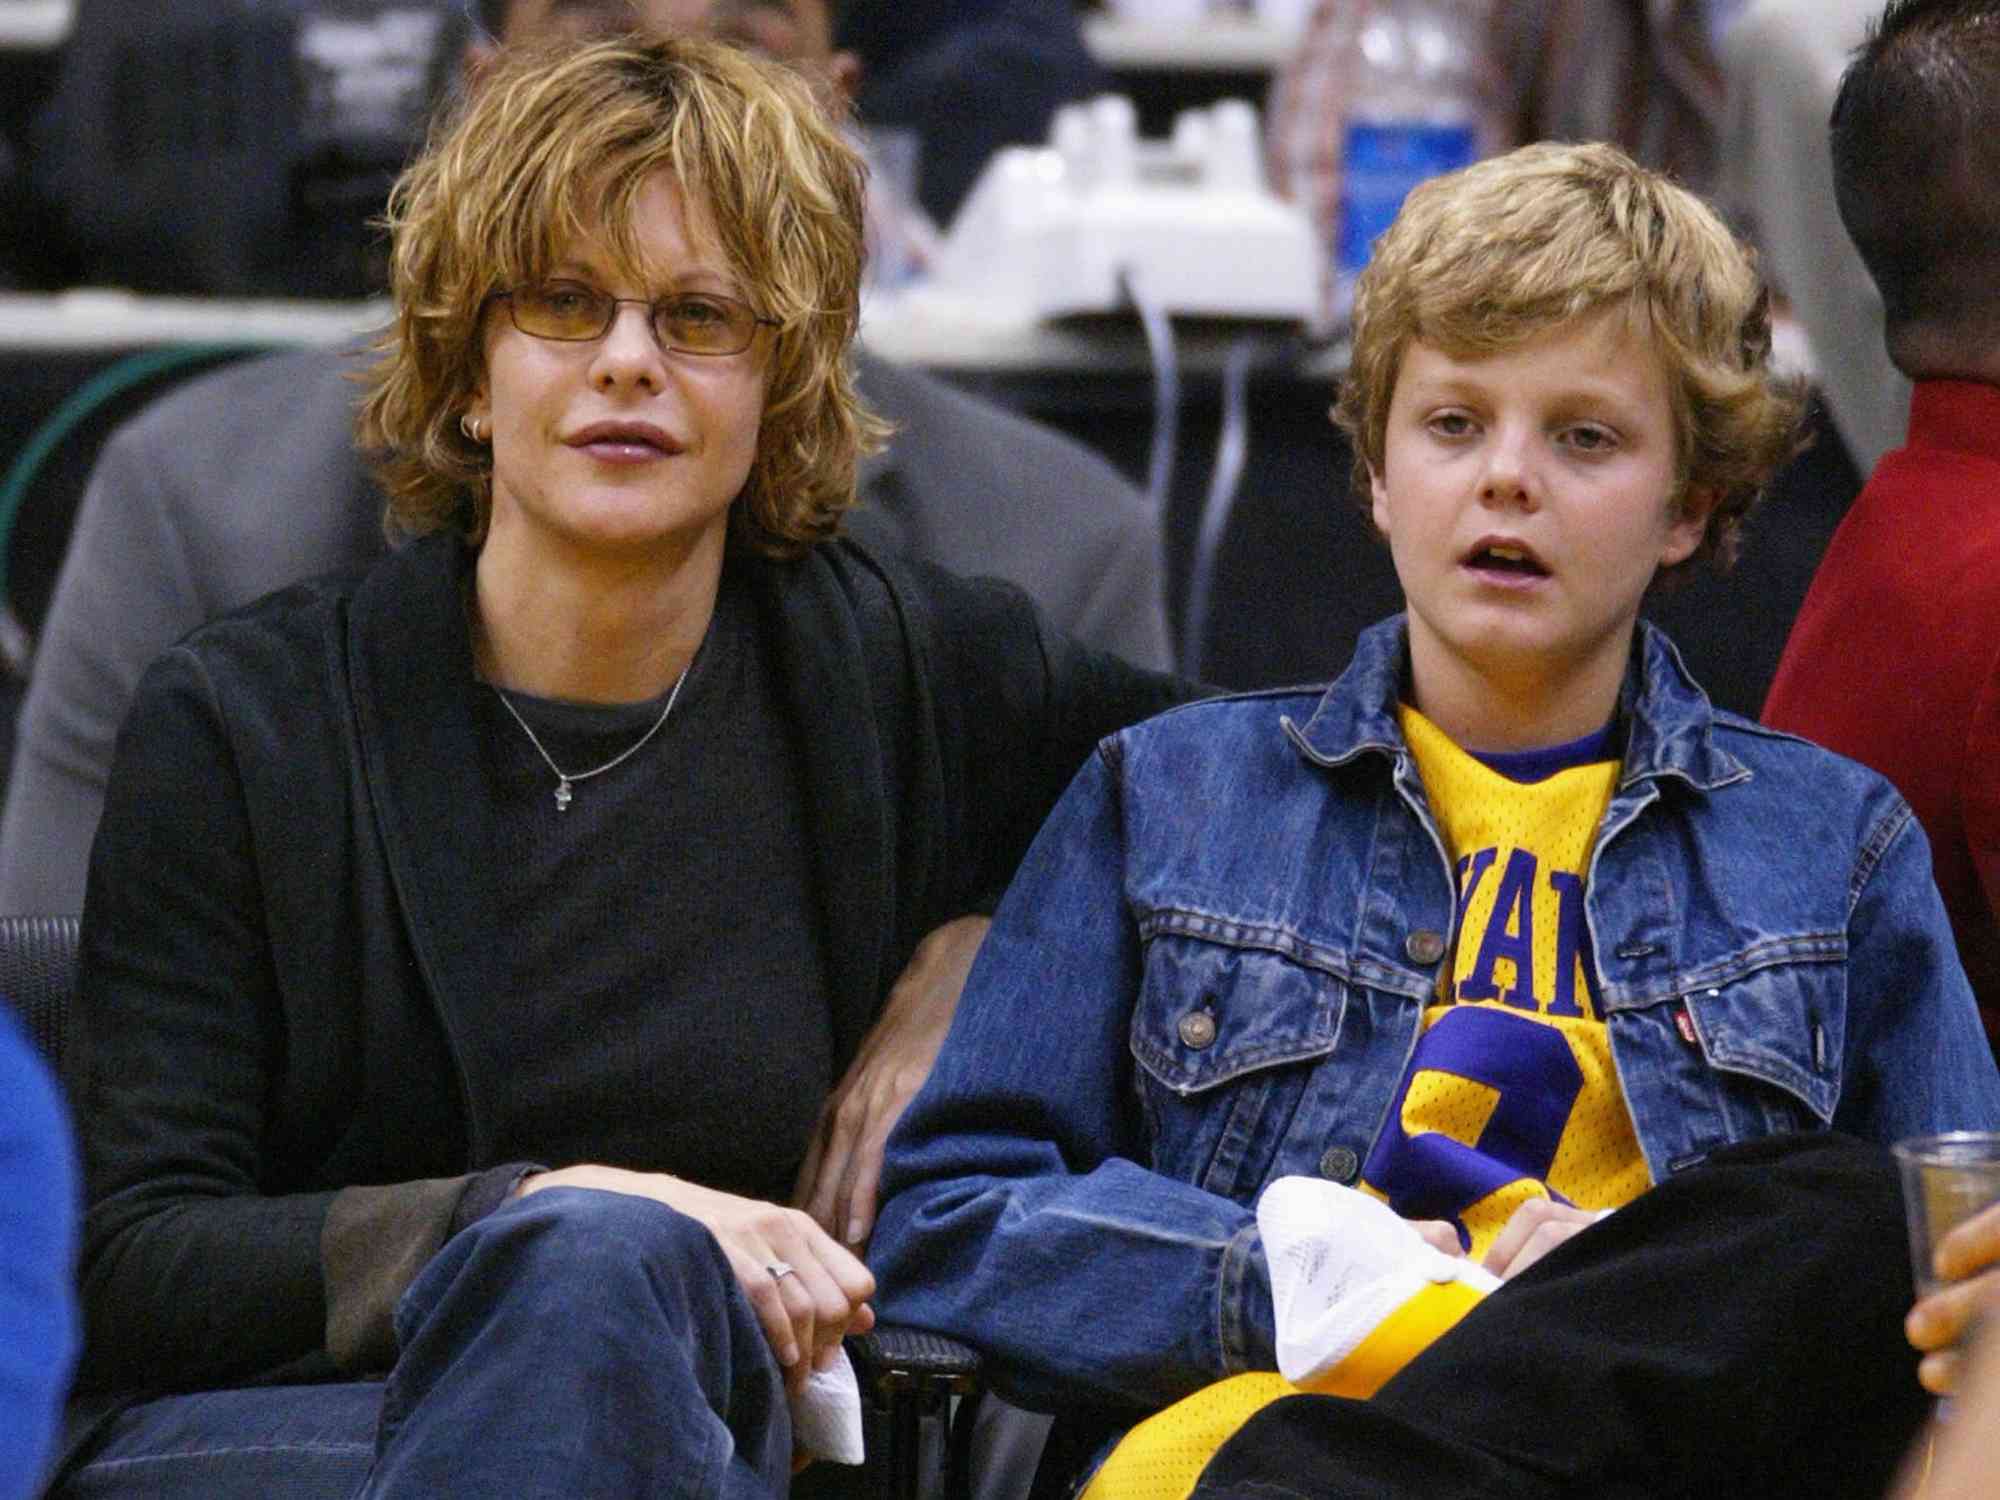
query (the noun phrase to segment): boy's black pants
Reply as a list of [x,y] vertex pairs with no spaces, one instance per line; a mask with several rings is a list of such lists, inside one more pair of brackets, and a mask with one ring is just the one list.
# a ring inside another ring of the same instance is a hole
[[1914,1294],[1896,1172],[1886,1151],[1835,1135],[1789,1136],[1729,1149],[1658,1187],[1563,1246],[1487,1300],[1366,1403],[1316,1396],[1290,1397],[1264,1409],[1215,1455],[1195,1491],[1195,1500],[1360,1500],[1498,1500],[1780,1497],[1880,1500],[1930,1406],[1901,1326]]

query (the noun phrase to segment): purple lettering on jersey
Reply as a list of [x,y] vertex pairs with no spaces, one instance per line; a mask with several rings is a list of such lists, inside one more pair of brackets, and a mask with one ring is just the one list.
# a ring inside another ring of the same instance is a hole
[[1455,870],[1458,887],[1458,895],[1456,915],[1456,931],[1462,934],[1470,902],[1484,876],[1493,863],[1497,853],[1496,849],[1489,847],[1460,859]]
[[1590,1016],[1602,1017],[1601,997],[1595,971],[1594,955],[1584,908],[1582,877],[1572,872],[1552,871],[1548,879],[1559,901],[1555,982],[1555,992],[1547,1013],[1552,1016],[1583,1016],[1575,994],[1575,974],[1581,965],[1590,1006]]
[[[1558,1029],[1490,1008],[1462,1007],[1446,1011],[1422,1034],[1383,1130],[1370,1152],[1363,1176],[1405,1218],[1445,1219],[1457,1227],[1462,1246],[1471,1244],[1461,1213],[1497,1190],[1524,1177],[1545,1182],[1585,1079],[1566,1040]],[[1426,1073],[1448,1074],[1490,1087],[1500,1095],[1475,1142],[1463,1143],[1435,1131],[1406,1132],[1403,1121],[1410,1084]]]
[[[1534,891],[1540,869],[1533,854],[1516,848],[1510,852],[1473,969],[1457,989],[1460,1000],[1499,1000],[1506,1005],[1525,1010],[1538,1010],[1542,1007],[1534,988]],[[1497,987],[1496,963],[1503,958],[1513,961],[1515,984],[1503,995]]]

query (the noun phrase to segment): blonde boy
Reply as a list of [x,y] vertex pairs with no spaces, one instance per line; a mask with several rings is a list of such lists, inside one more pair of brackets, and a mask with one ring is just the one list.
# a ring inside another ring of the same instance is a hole
[[1073,1414],[1057,1462],[1095,1463],[1109,1432],[1200,1391],[1111,1456],[1095,1494],[1185,1495],[1216,1434],[1293,1381],[1363,1399],[1281,1398],[1250,1421],[1203,1481],[1218,1493],[1420,1495],[1879,1493],[1923,1405],[1898,1323],[1907,1303],[1895,1186],[1877,1147],[1918,1131],[2000,1123],[2000,1092],[1907,805],[1878,776],[1713,708],[1638,608],[1661,575],[1731,550],[1742,519],[1793,441],[1799,396],[1772,372],[1766,298],[1749,257],[1702,202],[1608,147],[1538,145],[1448,176],[1413,192],[1359,286],[1352,372],[1335,413],[1356,444],[1365,502],[1392,550],[1409,610],[1363,634],[1347,672],[1325,691],[1256,693],[1180,709],[1106,740],[1049,820],[995,920],[938,1067],[889,1146],[887,1206],[871,1253],[890,1315],[981,1346],[1003,1392]]

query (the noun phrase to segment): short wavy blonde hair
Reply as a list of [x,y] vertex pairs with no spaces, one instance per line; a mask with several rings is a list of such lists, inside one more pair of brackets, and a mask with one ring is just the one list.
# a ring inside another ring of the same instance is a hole
[[1503,352],[1565,322],[1608,308],[1624,308],[1633,329],[1659,351],[1668,379],[1677,434],[1677,506],[1692,489],[1715,495],[1702,541],[1690,558],[1662,575],[1707,559],[1724,568],[1734,561],[1743,521],[1777,468],[1798,450],[1804,383],[1772,369],[1769,297],[1753,256],[1704,201],[1609,145],[1537,143],[1424,183],[1411,192],[1394,224],[1379,240],[1357,286],[1351,362],[1332,415],[1356,447],[1355,486],[1364,509],[1370,504],[1369,478],[1383,468],[1389,409],[1404,353],[1418,339],[1458,359]]
[[790,556],[835,533],[855,497],[856,463],[887,431],[858,397],[850,363],[858,317],[865,167],[810,86],[792,70],[709,40],[628,37],[555,52],[522,51],[497,62],[396,183],[388,205],[394,322],[380,339],[360,407],[359,434],[389,495],[388,530],[411,536],[454,526],[478,542],[491,516],[491,455],[463,434],[458,422],[484,377],[483,317],[497,291],[539,279],[582,239],[601,237],[620,270],[637,276],[646,260],[632,226],[640,190],[663,170],[705,211],[714,244],[759,314],[777,322],[755,460],[731,524],[738,539],[771,556]]

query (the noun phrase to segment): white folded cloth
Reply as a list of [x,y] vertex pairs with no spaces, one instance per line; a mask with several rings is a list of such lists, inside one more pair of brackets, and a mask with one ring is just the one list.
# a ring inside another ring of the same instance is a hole
[[1387,1204],[1360,1191],[1316,1178],[1289,1175],[1271,1182],[1258,1201],[1257,1216],[1272,1287],[1278,1367],[1285,1379],[1302,1385],[1339,1364],[1373,1330],[1428,1283],[1462,1282],[1483,1293],[1497,1288],[1501,1281],[1469,1258],[1448,1256],[1432,1246]]
[[860,1394],[855,1372],[844,1348],[830,1367],[812,1373],[802,1390],[790,1399],[794,1448],[814,1458],[856,1466],[864,1461]]

